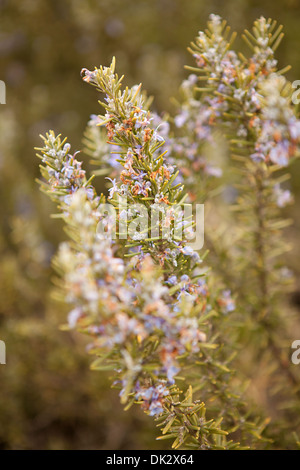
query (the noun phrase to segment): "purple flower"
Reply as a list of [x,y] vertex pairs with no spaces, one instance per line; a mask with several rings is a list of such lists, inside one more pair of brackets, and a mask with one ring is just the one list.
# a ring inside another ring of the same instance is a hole
[[112,181],[112,179],[108,177],[104,178],[107,179],[114,185],[108,190],[109,192],[109,198],[110,200],[113,196],[115,192],[118,192],[118,186],[116,182],[116,181],[115,177]]

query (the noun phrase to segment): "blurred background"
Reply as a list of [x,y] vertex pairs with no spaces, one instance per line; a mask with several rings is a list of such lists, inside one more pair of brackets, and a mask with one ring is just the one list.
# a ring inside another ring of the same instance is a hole
[[[86,356],[84,339],[76,335],[60,331],[59,326],[65,321],[67,310],[51,298],[53,274],[50,261],[59,242],[65,238],[61,223],[49,217],[56,209],[39,190],[35,180],[40,175],[34,147],[40,145],[39,134],[52,129],[67,136],[74,150],[82,148],[82,134],[90,114],[100,112],[96,91],[82,82],[79,72],[83,66],[92,69],[97,65],[109,65],[112,56],[116,55],[118,72],[126,75],[126,84],[131,85],[142,82],[145,89],[154,97],[153,110],[173,112],[170,97],[178,95],[178,87],[187,74],[183,67],[193,62],[185,48],[204,26],[210,13],[221,14],[237,32],[251,27],[253,20],[262,15],[276,19],[284,25],[285,38],[278,51],[280,68],[288,64],[294,66],[287,76],[291,80],[300,79],[300,0],[217,0],[208,2],[204,0],[24,0],[0,0],[0,79],[6,83],[6,104],[0,106],[0,339],[7,343],[7,365],[0,365],[0,449],[155,449],[168,445],[155,441],[156,432],[153,421],[136,408],[124,413],[116,391],[111,391],[107,375],[89,371],[90,358]],[[299,274],[299,247],[297,241],[299,231],[300,165],[293,166],[291,187],[296,196],[296,204],[289,211],[296,222],[287,235],[296,246],[290,259],[290,266]],[[300,305],[300,297],[296,288],[291,300],[295,306]],[[236,46],[245,49],[238,39]]]

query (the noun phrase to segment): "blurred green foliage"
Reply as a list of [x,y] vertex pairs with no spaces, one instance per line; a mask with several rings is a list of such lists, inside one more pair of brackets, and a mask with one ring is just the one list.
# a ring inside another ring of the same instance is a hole
[[[240,32],[260,15],[271,16],[283,24],[286,36],[278,52],[280,65],[293,64],[288,79],[300,79],[300,66],[298,46],[300,35],[299,26],[300,0],[235,0],[206,2],[202,0],[74,0],[0,0],[0,79],[5,81],[7,88],[7,105],[0,105],[0,191],[1,201],[0,224],[0,338],[7,344],[7,366],[0,366],[0,448],[61,448],[133,449],[158,447],[164,445],[154,441],[152,422],[137,409],[128,413],[123,412],[116,392],[110,390],[107,377],[89,371],[82,339],[60,331],[58,326],[65,321],[66,311],[51,298],[51,274],[50,259],[58,243],[64,236],[60,222],[48,219],[53,207],[39,191],[33,177],[40,174],[33,147],[40,144],[38,135],[52,128],[68,136],[74,148],[83,148],[80,138],[91,113],[97,113],[94,90],[84,86],[79,74],[82,67],[93,68],[95,64],[109,64],[112,56],[116,56],[119,69],[125,73],[128,86],[142,81],[149,94],[155,95],[154,109],[172,111],[171,97],[178,95],[178,87],[186,74],[183,65],[192,61],[185,47],[205,24],[211,12],[225,16],[232,28]],[[295,215],[300,192],[299,163],[294,168],[292,183],[296,196]],[[299,215],[295,227],[288,233],[292,240],[300,226]],[[298,258],[294,257],[291,264],[299,271]],[[296,293],[294,300],[300,303]]]

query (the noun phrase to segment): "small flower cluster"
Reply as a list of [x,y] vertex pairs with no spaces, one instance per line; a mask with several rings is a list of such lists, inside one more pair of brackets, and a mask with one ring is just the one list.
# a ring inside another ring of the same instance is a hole
[[222,169],[212,162],[208,161],[206,154],[209,153],[209,147],[217,147],[213,134],[212,124],[216,118],[221,116],[222,110],[217,108],[216,103],[208,99],[203,102],[195,99],[195,86],[198,79],[195,74],[191,74],[182,84],[181,90],[183,95],[183,100],[179,113],[175,115],[174,120],[175,127],[174,136],[168,135],[163,146],[163,150],[168,150],[169,154],[174,156],[174,161],[179,165],[181,180],[190,187],[193,181],[194,175],[200,172],[204,178],[214,177],[218,178],[222,176]]
[[163,404],[164,398],[170,394],[169,390],[166,386],[166,382],[160,381],[156,386],[146,387],[141,387],[137,382],[136,389],[137,391],[135,396],[137,400],[141,400],[143,409],[148,411],[150,416],[160,415],[164,411]]
[[223,313],[229,313],[235,310],[235,303],[231,295],[231,291],[230,290],[227,290],[223,291],[221,296],[219,297],[217,301],[220,306],[222,309]]
[[290,100],[289,95],[285,95],[285,90],[288,85],[284,77],[273,73],[261,86],[261,92],[264,97],[264,104],[262,112],[262,124],[260,133],[255,146],[255,153],[251,156],[256,160],[260,160],[273,163],[282,167],[287,166],[290,159],[299,153],[300,137],[300,120],[297,119],[290,105]]
[[[253,34],[247,31],[243,37],[254,54],[248,59],[242,56],[238,57],[230,48],[234,35],[227,41],[229,29],[225,29],[226,22],[216,15],[211,15],[206,33],[200,32],[190,50],[195,59],[201,80],[206,79],[206,86],[200,89],[190,83],[189,99],[179,119],[180,123],[190,121],[189,126],[197,129],[200,114],[205,122],[205,135],[193,135],[193,145],[188,146],[188,150],[183,150],[186,155],[194,149],[199,159],[199,143],[213,138],[212,129],[222,125],[231,137],[234,130],[235,136],[230,144],[237,154],[243,154],[245,141],[252,160],[258,163],[264,162],[270,165],[286,166],[293,157],[299,155],[300,125],[290,104],[290,90],[289,85],[282,75],[277,72],[277,61],[274,54],[282,38],[281,27],[274,31],[277,22],[261,18],[254,23]],[[282,191],[279,182],[273,192],[280,208],[292,201],[288,190]],[[194,173],[184,180],[188,187],[195,191],[197,184],[193,184]],[[202,90],[201,100],[194,99],[196,90]],[[212,174],[222,176],[217,168],[212,168]],[[198,102],[198,118],[193,115]],[[196,83],[196,76],[191,82]],[[204,166],[210,170],[208,163]],[[192,169],[196,170],[195,162]]]
[[[242,123],[241,113],[246,116],[255,115],[260,111],[261,107],[258,86],[268,76],[276,70],[276,62],[273,58],[275,52],[270,46],[270,38],[269,34],[270,24],[263,17],[254,23],[255,38],[248,31],[245,38],[255,53],[250,59],[239,59],[234,51],[230,47],[235,37],[233,33],[228,43],[227,37],[229,32],[229,27],[225,28],[226,24],[219,16],[212,15],[208,24],[208,29],[206,33],[200,32],[190,51],[193,55],[199,68],[198,72],[207,82],[207,86],[201,89],[204,94],[201,101],[209,104],[212,114],[209,121],[210,125],[220,122],[225,121],[224,117],[236,117],[237,135],[241,137],[248,135],[248,126]],[[257,124],[256,116],[251,122],[251,127]],[[247,35],[256,43],[253,47]]]
[[44,147],[37,149],[43,154],[38,156],[44,165],[40,165],[42,175],[49,183],[43,186],[47,192],[50,192],[52,199],[59,203],[63,199],[67,205],[71,194],[76,192],[79,188],[84,187],[87,195],[90,200],[95,196],[94,189],[89,183],[86,178],[86,174],[82,168],[82,163],[75,158],[78,151],[73,155],[69,154],[71,147],[69,143],[67,143],[65,138],[62,142],[59,135],[57,138],[52,130],[45,137],[41,136],[44,141]]
[[[247,31],[245,38],[249,45],[254,51],[254,55],[247,61],[241,62],[236,60],[232,69],[234,79],[226,83],[223,77],[218,79],[218,84],[215,93],[221,93],[226,101],[235,99],[241,102],[241,107],[246,119],[247,125],[238,125],[237,136],[241,138],[253,137],[255,144],[255,151],[250,156],[256,161],[263,161],[286,167],[289,160],[298,151],[300,134],[300,123],[295,116],[294,112],[290,105],[289,85],[283,76],[276,73],[277,61],[274,57],[274,53],[281,39],[280,27],[273,36],[270,32],[275,26],[269,21],[261,18],[254,23],[254,36]],[[240,118],[234,108],[226,110]],[[210,63],[210,70],[214,67]]]
[[279,208],[282,208],[288,205],[293,203],[294,201],[293,195],[291,193],[288,189],[282,189],[279,183],[278,183],[274,185],[273,193],[275,198],[276,204]]

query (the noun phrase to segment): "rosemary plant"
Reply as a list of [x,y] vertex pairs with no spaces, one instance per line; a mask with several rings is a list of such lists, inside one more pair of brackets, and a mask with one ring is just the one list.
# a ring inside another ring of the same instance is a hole
[[[253,381],[254,370],[260,367],[268,377],[269,399],[263,405],[276,421],[273,427],[269,427],[269,434],[278,446],[296,445],[290,430],[299,431],[299,423],[297,419],[299,408],[299,378],[289,359],[292,330],[298,322],[296,318],[287,318],[285,314],[284,296],[291,287],[292,274],[284,264],[284,254],[291,248],[284,238],[284,229],[292,222],[282,217],[282,208],[294,201],[290,192],[280,186],[289,178],[286,168],[299,156],[300,126],[296,110],[291,103],[292,85],[282,76],[290,67],[278,71],[275,53],[283,37],[282,26],[276,27],[276,22],[262,18],[256,21],[251,32],[245,31],[243,37],[253,54],[248,58],[230,49],[236,34],[230,35],[230,28],[217,15],[211,15],[207,30],[200,33],[189,49],[196,61],[196,67],[186,67],[193,72],[190,99],[183,104],[180,113],[175,118],[184,128],[188,137],[198,148],[206,143],[217,129],[225,137],[232,160],[231,171],[237,192],[231,214],[227,214],[230,224],[223,218],[219,219],[220,229],[216,234],[210,225],[206,225],[206,238],[211,251],[211,264],[237,296],[238,310],[231,317],[231,326],[236,322],[236,332],[235,343],[241,351],[246,347],[248,355],[252,350],[252,360],[240,363],[238,367],[244,369]],[[184,178],[186,186],[197,198],[197,176],[190,179]],[[193,156],[194,163],[203,174],[198,162],[203,159],[200,151]],[[201,118],[205,117],[200,134],[195,134]],[[185,151],[185,161],[191,155]],[[243,358],[242,351],[237,357]],[[203,86],[198,87],[198,79]],[[195,107],[199,110],[195,117]],[[289,422],[293,415],[293,425]],[[189,128],[194,129],[192,136]],[[273,402],[272,408],[267,404]],[[205,165],[209,166],[209,158]]]
[[[101,167],[88,179],[76,154],[71,153],[69,144],[51,131],[44,138],[44,147],[40,148],[42,188],[55,202],[64,221],[69,240],[61,245],[54,262],[60,277],[57,283],[60,297],[71,306],[68,318],[68,328],[73,328],[91,337],[89,352],[97,357],[90,368],[108,372],[126,410],[136,402],[147,413],[155,418],[162,429],[161,439],[172,439],[174,448],[214,449],[261,448],[272,442],[279,446],[278,429],[285,430],[290,410],[281,421],[281,427],[269,425],[269,410],[254,406],[244,395],[243,367],[246,363],[240,352],[246,345],[252,356],[252,368],[259,361],[267,368],[277,363],[271,380],[276,380],[277,393],[283,389],[285,375],[296,393],[298,381],[282,354],[283,324],[279,300],[286,283],[286,275],[277,259],[286,249],[281,230],[287,225],[280,217],[280,208],[290,201],[290,193],[280,187],[286,176],[276,176],[298,153],[300,126],[290,102],[291,87],[276,68],[274,53],[282,37],[274,22],[262,18],[254,23],[253,34],[246,31],[245,38],[253,50],[252,58],[247,59],[231,50],[234,34],[228,41],[229,29],[218,16],[212,15],[205,33],[201,32],[191,48],[197,67],[189,67],[194,72],[183,85],[184,98],[180,111],[170,122],[149,111],[150,101],[138,86],[122,88],[123,77],[119,78],[115,71],[115,59],[110,66],[81,71],[83,79],[104,95],[104,115],[91,116],[84,138],[86,153]],[[183,221],[185,203],[210,199],[224,180],[222,170],[206,156],[219,152],[219,142],[227,140],[234,167],[240,181],[238,197],[234,206],[234,246],[225,246],[213,234],[209,235],[211,273],[206,260],[207,253],[200,254],[190,246],[189,239],[195,223],[191,217]],[[96,193],[92,178],[98,174],[106,175],[109,182],[108,197]],[[246,364],[248,377],[254,372]],[[300,408],[296,398],[292,409]]]

